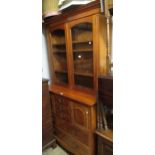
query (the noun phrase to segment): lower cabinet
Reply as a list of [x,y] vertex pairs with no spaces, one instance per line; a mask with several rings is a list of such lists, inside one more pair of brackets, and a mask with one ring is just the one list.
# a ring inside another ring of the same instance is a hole
[[52,108],[54,127],[54,133],[59,144],[63,146],[66,150],[75,155],[95,155],[95,138],[94,133],[96,126],[96,120],[95,115],[96,117],[95,110],[95,106],[89,106],[70,99],[66,97],[52,93],[51,96],[52,104]]
[[99,131],[95,132],[97,133],[97,155],[113,155],[113,145],[112,136],[109,136],[107,133],[107,136],[105,131],[105,133],[101,132],[97,132]]

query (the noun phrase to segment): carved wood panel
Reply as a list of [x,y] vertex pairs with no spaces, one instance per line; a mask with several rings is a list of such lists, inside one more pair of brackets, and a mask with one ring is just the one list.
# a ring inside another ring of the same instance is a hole
[[65,98],[58,95],[55,95],[54,99],[55,105],[55,109],[56,115],[62,119],[67,121],[71,121],[71,107],[68,100]]
[[72,104],[73,118],[73,123],[78,126],[84,128],[88,129],[89,127],[90,112],[88,107],[81,105],[77,103],[71,102]]

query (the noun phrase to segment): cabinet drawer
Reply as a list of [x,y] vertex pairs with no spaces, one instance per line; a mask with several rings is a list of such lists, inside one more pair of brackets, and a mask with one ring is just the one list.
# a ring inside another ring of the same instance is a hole
[[90,111],[89,107],[81,105],[77,103],[71,101],[72,106],[73,118],[73,124],[79,127],[81,127],[85,129],[89,129],[90,127]]

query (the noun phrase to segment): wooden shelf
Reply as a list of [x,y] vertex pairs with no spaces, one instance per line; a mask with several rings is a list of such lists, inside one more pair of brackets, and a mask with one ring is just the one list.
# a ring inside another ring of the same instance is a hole
[[57,73],[67,74],[67,71],[63,70],[55,70],[56,74]]
[[[76,49],[72,51],[76,53],[77,52],[92,52],[94,50],[92,49],[78,49],[76,50]],[[65,53],[66,55],[66,50],[59,50],[52,52],[57,54],[61,53]]]
[[59,46],[66,45],[66,43],[55,43],[51,45],[55,46]]
[[57,54],[61,53],[66,54],[66,50],[59,50],[55,51],[52,53]]
[[95,132],[96,134],[103,138],[109,140],[107,141],[113,142],[113,131],[111,130],[101,130],[97,129]]
[[92,29],[91,28],[81,27],[74,28],[76,27],[73,28],[79,30],[91,31],[92,33]]
[[92,40],[88,40],[86,41],[75,41],[71,42],[74,44],[87,43],[91,42],[92,45],[93,41]]
[[75,52],[92,52],[94,50],[92,49],[76,49],[78,50],[74,49],[73,52],[77,53]]
[[93,77],[93,74],[92,73],[88,73],[78,72],[74,72],[75,75],[84,76]]

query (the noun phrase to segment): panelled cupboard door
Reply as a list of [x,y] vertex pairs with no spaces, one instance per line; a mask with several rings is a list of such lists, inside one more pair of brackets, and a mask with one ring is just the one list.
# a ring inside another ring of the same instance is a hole
[[69,40],[71,48],[70,49],[72,60],[71,64],[73,65],[72,69],[73,77],[72,75],[73,80],[73,84],[75,88],[90,89],[94,90],[94,52],[93,33],[93,17],[91,16],[89,17],[88,17],[76,20],[68,23],[69,35]]
[[65,98],[58,95],[54,95],[55,109],[56,114],[57,116],[65,121],[71,122],[71,107],[68,99]]
[[54,28],[50,28],[49,32],[50,34],[50,59],[52,60],[50,66],[51,64],[52,72],[52,77],[53,77],[52,81],[56,84],[64,85],[68,85],[69,81],[68,76],[68,67],[67,58],[67,54],[66,43],[67,45],[66,38],[65,26],[61,25]]
[[90,122],[90,109],[87,107],[79,104],[72,101],[70,101],[72,105],[72,109],[73,123],[74,125],[80,128],[87,129],[91,128],[90,127],[89,120]]

